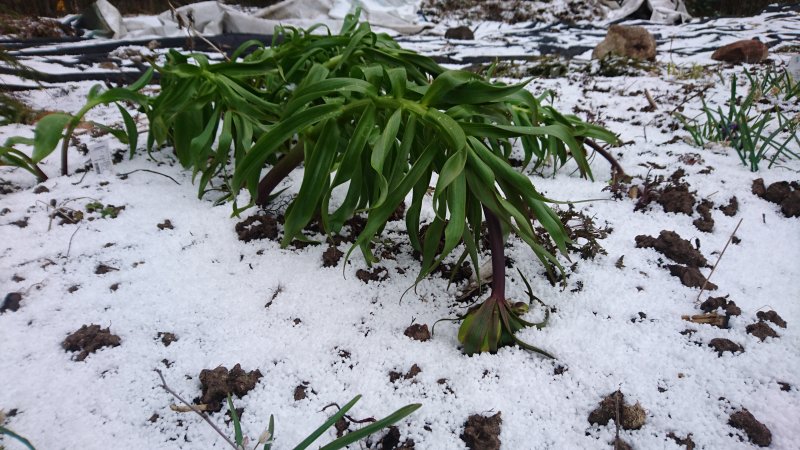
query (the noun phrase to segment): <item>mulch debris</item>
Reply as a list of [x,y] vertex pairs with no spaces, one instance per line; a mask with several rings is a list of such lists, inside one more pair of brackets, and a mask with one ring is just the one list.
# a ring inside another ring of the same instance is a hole
[[589,414],[588,419],[589,423],[603,426],[608,424],[612,420],[616,420],[619,416],[619,425],[626,430],[635,430],[639,429],[644,425],[646,418],[646,411],[638,402],[634,405],[630,405],[625,402],[624,395],[621,391],[616,391],[602,399],[598,407]]

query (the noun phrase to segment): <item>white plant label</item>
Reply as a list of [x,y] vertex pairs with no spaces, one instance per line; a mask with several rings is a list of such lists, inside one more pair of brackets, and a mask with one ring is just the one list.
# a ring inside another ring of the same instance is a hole
[[90,159],[97,174],[101,174],[107,172],[111,172],[112,168],[112,163],[110,143],[102,143],[89,147],[89,153]]

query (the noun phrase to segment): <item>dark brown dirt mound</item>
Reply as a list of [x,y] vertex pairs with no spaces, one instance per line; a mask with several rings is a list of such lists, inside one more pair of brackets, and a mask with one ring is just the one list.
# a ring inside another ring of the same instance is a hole
[[688,185],[672,185],[664,188],[657,201],[663,208],[665,212],[680,213],[692,215],[693,208],[695,203],[694,195],[689,190]]
[[770,431],[765,425],[760,422],[746,409],[731,414],[728,424],[735,428],[742,430],[747,436],[752,443],[762,447],[766,447],[770,445],[772,436]]
[[765,322],[761,321],[756,323],[748,325],[746,328],[746,332],[758,338],[763,342],[767,337],[778,338],[779,336],[776,331]]
[[635,238],[637,248],[652,248],[674,261],[692,267],[703,267],[707,265],[707,260],[699,251],[695,249],[689,241],[681,238],[675,231],[662,230],[657,238],[645,235],[640,235]]
[[703,200],[697,207],[697,211],[701,217],[694,220],[693,223],[698,230],[705,232],[712,232],[715,222],[711,214],[711,211],[714,206],[714,203],[708,200]]
[[267,239],[274,240],[278,238],[278,223],[275,217],[267,215],[254,215],[236,224],[235,229],[238,235],[239,240],[246,242],[259,239]]
[[644,425],[646,418],[646,412],[638,402],[634,405],[630,405],[625,402],[624,395],[621,391],[616,391],[602,399],[598,407],[589,414],[588,418],[589,424],[608,425],[609,421],[616,420],[619,416],[619,423],[622,428],[628,430],[634,430],[639,429]]
[[756,315],[758,319],[765,321],[769,321],[782,328],[786,328],[787,324],[776,311],[771,310],[769,311],[759,311]]
[[413,378],[417,375],[422,372],[421,368],[417,364],[413,364],[407,373],[403,374],[399,372],[395,371],[390,371],[389,376],[390,382],[394,383],[396,381],[400,380],[401,378],[405,380],[409,380]]
[[487,417],[475,414],[470,416],[465,423],[463,434],[460,436],[470,450],[499,450],[501,447],[500,435],[502,422],[501,413],[499,412],[491,417]]
[[370,271],[363,269],[359,269],[356,273],[357,278],[365,283],[372,281],[378,282],[386,280],[388,277],[388,271],[385,267],[377,266]]
[[0,314],[8,311],[14,312],[18,310],[23,297],[21,293],[17,292],[13,292],[6,295],[2,304],[0,307]]
[[720,357],[726,351],[731,353],[744,352],[744,350],[742,346],[728,339],[724,338],[715,338],[710,341],[708,345],[714,349]]
[[707,313],[715,312],[720,308],[724,310],[727,315],[732,316],[739,316],[741,313],[741,309],[733,301],[729,301],[726,297],[710,297],[699,306],[701,310]]
[[427,325],[428,324],[413,324],[405,330],[404,335],[418,341],[426,341],[431,338],[431,334]]
[[720,206],[719,208],[723,213],[725,215],[731,217],[736,215],[738,211],[739,206],[737,197],[734,196],[730,199],[728,204],[724,206]]
[[783,181],[773,183],[766,188],[763,179],[760,178],[753,181],[752,188],[752,193],[765,200],[780,205],[782,213],[787,217],[800,217],[800,183]]
[[201,370],[200,377],[202,395],[196,403],[207,404],[207,411],[219,412],[222,408],[223,402],[229,394],[235,395],[241,398],[254,388],[257,382],[262,376],[261,372],[257,369],[246,373],[239,364],[237,364],[229,371],[226,367],[220,366],[212,370],[207,369]]
[[378,441],[376,450],[412,450],[416,447],[413,439],[407,439],[401,443],[400,440],[401,435],[399,429],[395,426],[391,426],[383,437]]
[[80,352],[72,358],[77,361],[83,361],[91,353],[93,353],[99,349],[106,346],[113,347],[119,346],[121,341],[119,337],[110,333],[109,328],[102,329],[99,325],[92,324],[88,326],[84,325],[78,330],[68,336],[62,343],[62,347],[69,352]]
[[322,255],[323,263],[323,267],[336,267],[343,256],[345,254],[335,246],[331,245],[324,251]]
[[709,291],[718,289],[718,286],[707,280],[697,267],[688,267],[675,264],[677,265],[666,265],[672,275],[679,278],[684,286],[690,287],[703,288],[705,285],[705,290],[709,290]]

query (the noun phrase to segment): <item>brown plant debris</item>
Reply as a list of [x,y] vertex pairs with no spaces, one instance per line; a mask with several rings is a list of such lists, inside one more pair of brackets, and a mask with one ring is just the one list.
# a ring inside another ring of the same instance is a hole
[[707,260],[699,251],[695,249],[689,241],[681,238],[675,231],[662,230],[657,238],[645,235],[640,235],[635,238],[637,248],[652,248],[665,256],[678,263],[685,264],[690,267],[703,267],[707,265]]
[[714,290],[718,289],[718,286],[707,280],[697,267],[688,267],[675,264],[677,265],[667,265],[671,275],[679,278],[684,286],[691,287],[701,288],[705,285],[705,290]]
[[715,338],[710,341],[708,345],[714,349],[718,354],[718,356],[722,356],[723,352],[732,352],[730,353],[745,352],[742,346],[728,339],[724,338]]
[[779,336],[776,331],[765,322],[760,321],[754,324],[747,325],[746,332],[758,338],[763,342],[767,337],[778,338]]
[[18,292],[11,292],[6,295],[0,308],[0,313],[3,313],[7,311],[16,312],[20,308],[20,304],[23,298],[22,294]]
[[235,225],[235,230],[238,235],[238,239],[245,242],[249,242],[253,240],[264,239],[274,240],[278,238],[278,223],[275,217],[265,214],[251,216]]
[[646,418],[646,411],[638,402],[634,405],[630,405],[625,402],[624,395],[621,391],[616,391],[602,399],[598,407],[589,414],[588,419],[589,423],[603,426],[608,424],[610,420],[617,420],[617,405],[619,405],[619,425],[626,430],[634,430],[639,429],[644,425]]
[[468,449],[475,450],[499,450],[501,447],[500,435],[502,422],[501,411],[490,417],[487,417],[476,414],[469,416],[464,426],[464,431],[460,437],[466,444]]
[[84,325],[78,330],[66,337],[62,343],[62,348],[68,352],[80,352],[72,358],[76,361],[84,361],[89,354],[94,352],[103,347],[114,347],[119,346],[121,341],[119,337],[111,333],[108,328],[103,329],[98,325],[93,324],[91,325]]
[[778,313],[773,310],[767,311],[761,311],[757,312],[756,317],[763,321],[769,321],[782,328],[786,328],[787,324],[781,317]]
[[751,442],[761,447],[766,447],[770,445],[772,437],[770,430],[763,424],[756,419],[748,410],[743,408],[742,410],[732,413],[729,419],[728,424],[735,428],[742,430]]
[[109,266],[105,264],[100,264],[96,267],[95,272],[95,274],[102,275],[106,274],[113,271],[117,271],[120,269],[113,267]]
[[413,324],[404,331],[404,335],[412,339],[424,342],[429,340],[431,338],[431,334],[427,325],[428,324]]
[[249,372],[245,372],[238,363],[229,371],[226,367],[220,366],[212,370],[208,369],[203,369],[200,374],[200,378],[202,393],[201,397],[194,403],[204,404],[208,405],[207,411],[219,412],[222,408],[223,402],[229,395],[235,395],[241,398],[254,388],[258,381],[262,376],[261,372],[257,369]]
[[694,450],[696,445],[692,439],[692,433],[688,434],[686,438],[681,438],[672,432],[667,433],[667,437],[673,439],[678,445],[685,446],[686,450]]

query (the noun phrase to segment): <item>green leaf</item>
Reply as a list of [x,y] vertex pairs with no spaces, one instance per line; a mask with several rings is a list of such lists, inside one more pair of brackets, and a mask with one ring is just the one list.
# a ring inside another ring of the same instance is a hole
[[234,437],[234,442],[239,446],[243,446],[243,435],[238,415],[232,401],[230,394],[227,394],[227,402],[230,416],[233,423],[235,436]]
[[138,132],[137,127],[135,122],[127,110],[123,106],[118,104],[117,106],[123,118],[123,122],[125,126],[126,130],[130,153],[130,157],[133,157],[138,144]]
[[65,113],[52,113],[39,120],[34,130],[34,148],[31,158],[34,163],[38,163],[54,151],[58,143],[62,137],[62,133],[67,125],[74,117]]
[[320,448],[320,450],[337,450],[345,447],[385,428],[401,420],[411,414],[422,406],[421,404],[409,404],[397,410],[388,416],[356,431],[351,432]]
[[329,428],[332,426],[352,408],[360,399],[362,395],[358,395],[346,404],[335,414],[313,432],[310,435],[294,448],[294,450],[303,450],[307,448]]

